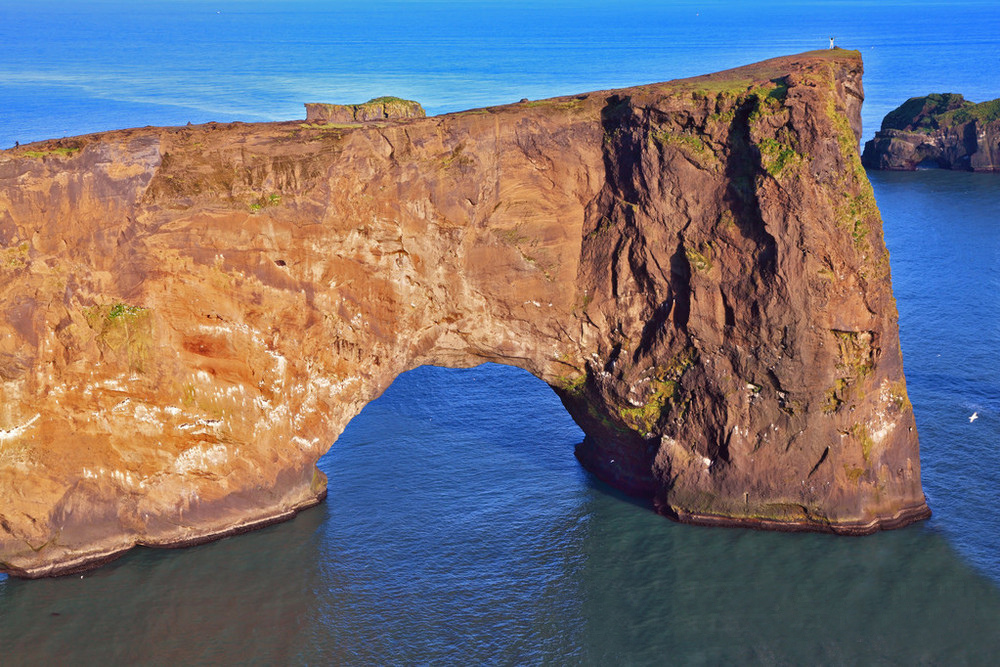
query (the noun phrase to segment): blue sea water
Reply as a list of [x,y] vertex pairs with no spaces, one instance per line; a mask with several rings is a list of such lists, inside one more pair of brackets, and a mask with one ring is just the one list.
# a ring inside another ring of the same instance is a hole
[[[329,478],[329,501],[285,524],[185,551],[139,551],[87,576],[28,582],[0,578],[0,664],[82,663],[447,664],[463,663],[680,664],[990,664],[1000,655],[1000,221],[1000,176],[924,171],[912,174],[870,172],[890,251],[908,385],[921,437],[924,487],[935,517],[914,527],[857,539],[702,528],[673,524],[587,476],[571,453],[582,436],[547,386],[521,371],[492,364],[464,371],[425,367],[406,374],[356,418],[320,463]],[[609,2],[444,0],[439,2],[195,1],[163,2],[0,0],[0,145],[129,126],[301,118],[303,101],[359,102],[384,93],[419,99],[431,113],[696,75],[779,55],[826,47],[829,35],[865,56],[865,135],[870,137],[884,114],[910,96],[952,90],[977,101],[1000,97],[1000,9],[995,2]]]

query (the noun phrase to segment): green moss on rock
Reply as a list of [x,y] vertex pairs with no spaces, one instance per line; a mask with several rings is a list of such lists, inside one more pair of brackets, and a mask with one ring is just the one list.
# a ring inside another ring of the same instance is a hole
[[911,98],[885,116],[881,125],[881,131],[892,130],[931,132],[939,127],[938,116],[974,105],[961,95],[950,93],[943,93]]
[[120,359],[134,372],[142,372],[146,369],[152,343],[152,322],[149,309],[120,302],[111,304],[93,306],[84,310],[84,316],[91,329],[95,332],[98,345],[107,353]]

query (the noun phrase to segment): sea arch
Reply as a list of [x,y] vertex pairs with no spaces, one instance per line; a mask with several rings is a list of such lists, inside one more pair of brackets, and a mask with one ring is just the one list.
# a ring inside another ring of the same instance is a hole
[[417,119],[344,125],[291,122],[125,130],[17,148],[0,159],[0,224],[6,291],[2,293],[0,515],[0,570],[37,577],[91,566],[137,545],[188,545],[287,518],[324,498],[327,482],[314,465],[348,422],[404,371],[426,364],[464,367],[488,361],[518,366],[551,385],[587,437],[577,454],[586,467],[621,489],[652,498],[660,513],[697,523],[864,533],[925,517],[916,433],[906,390],[881,221],[859,159],[861,66],[859,54],[834,50],[793,56],[700,78]]

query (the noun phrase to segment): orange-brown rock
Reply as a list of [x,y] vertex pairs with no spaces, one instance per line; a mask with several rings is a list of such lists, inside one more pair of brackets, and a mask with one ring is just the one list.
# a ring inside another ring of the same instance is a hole
[[425,116],[425,112],[421,105],[417,102],[396,97],[378,97],[364,103],[351,105],[320,103],[306,103],[307,123],[322,124],[335,124],[359,122],[393,120],[408,118],[421,118]]
[[324,498],[326,481],[314,464],[358,412],[404,371],[423,364],[467,366],[489,361],[521,366],[551,385],[588,436],[577,456],[596,475],[629,492],[651,496],[660,512],[685,521],[857,533],[897,526],[929,515],[921,489],[917,436],[906,392],[882,225],[857,152],[862,66],[857,53],[835,50],[783,58],[700,78],[353,128],[318,128],[296,122],[123,130],[20,147],[0,154],[0,570],[31,578],[92,566],[136,545],[186,545],[282,519]]

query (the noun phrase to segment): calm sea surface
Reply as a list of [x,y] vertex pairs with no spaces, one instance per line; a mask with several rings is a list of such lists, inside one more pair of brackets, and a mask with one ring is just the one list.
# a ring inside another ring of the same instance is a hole
[[[0,664],[182,663],[417,664],[539,663],[996,664],[1000,650],[1000,176],[925,171],[907,174],[871,173],[890,251],[909,389],[921,437],[924,487],[935,517],[915,527],[859,539],[678,526],[592,479],[574,462],[573,446],[583,437],[548,387],[523,371],[489,364],[469,371],[423,367],[405,375],[355,419],[320,464],[329,477],[329,501],[280,526],[184,551],[137,551],[87,576],[27,582],[0,577]],[[952,91],[977,101],[1000,97],[1000,6],[995,2],[433,2],[92,2],[0,0],[0,146],[119,127],[302,117],[305,101],[359,102],[384,93],[420,99],[429,113],[678,78],[826,46],[829,36],[863,54],[866,65],[865,135],[868,139],[885,113],[912,95]]]

